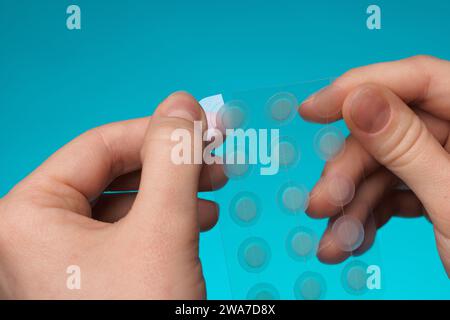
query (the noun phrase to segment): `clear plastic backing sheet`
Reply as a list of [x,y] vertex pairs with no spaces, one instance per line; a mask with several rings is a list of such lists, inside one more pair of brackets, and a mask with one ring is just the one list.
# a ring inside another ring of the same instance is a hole
[[[336,161],[344,152],[346,145],[345,140],[349,133],[343,121],[321,124],[306,121],[299,116],[298,109],[300,103],[314,93],[330,84],[333,79],[325,79],[272,88],[267,88],[231,93],[223,93],[205,98],[200,102],[207,114],[209,127],[219,128],[226,136],[222,145],[213,152],[223,158],[225,172],[229,178],[228,184],[213,193],[212,199],[219,203],[221,211],[219,223],[232,297],[236,299],[336,299],[361,297],[367,299],[380,298],[384,289],[381,256],[377,240],[366,253],[357,256],[353,253],[364,243],[368,230],[375,226],[372,211],[365,221],[346,213],[346,205],[354,198],[356,186],[344,174],[335,176],[339,181],[328,183],[329,200],[341,208],[334,222],[328,225],[327,219],[312,219],[305,212],[312,197],[311,190],[319,180],[326,161]],[[319,249],[319,242],[327,227],[332,231],[336,246],[351,257],[335,265],[321,263],[316,256]],[[234,139],[234,144],[228,143],[229,139]],[[355,165],[359,164],[358,159],[354,159]]]

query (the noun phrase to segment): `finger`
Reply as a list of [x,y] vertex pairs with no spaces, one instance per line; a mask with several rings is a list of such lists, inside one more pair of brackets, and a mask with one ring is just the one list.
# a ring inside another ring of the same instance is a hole
[[108,185],[105,191],[110,192],[119,192],[136,191],[138,190],[141,179],[141,175],[142,171],[141,170],[137,170],[118,177]]
[[379,163],[386,167],[408,185],[425,206],[435,226],[442,232],[450,237],[450,216],[448,212],[448,188],[450,184],[450,156],[428,130],[421,119],[389,89],[375,85],[364,85],[354,90],[344,102],[343,113],[346,122],[352,134]]
[[[108,184],[119,176],[133,171],[141,167],[140,152],[149,118],[138,119],[110,124],[91,130],[77,138],[59,150],[29,176],[18,188],[29,187],[33,189],[43,189],[58,196],[57,198],[78,199],[77,202],[86,200],[90,202],[98,197]],[[62,204],[75,208],[80,205],[72,204],[64,200]],[[84,210],[83,214],[89,215],[91,213]]]
[[[379,170],[362,183],[353,201],[343,209],[342,213],[333,217],[320,243],[319,248],[318,256],[321,261],[328,263],[337,263],[350,256],[352,252],[362,246],[367,247],[371,245],[371,238],[373,238],[375,229],[369,218],[373,211],[380,201],[396,182],[397,178],[386,170]],[[343,228],[346,229],[342,232]]]
[[318,259],[322,262],[326,264],[336,264],[340,263],[344,261],[351,256],[356,256],[360,255],[370,249],[371,246],[373,245],[376,234],[376,228],[373,219],[372,215],[370,215],[364,226],[364,232],[365,236],[361,245],[356,250],[352,251],[343,250],[336,240],[335,235],[332,230],[333,223],[339,218],[336,216],[330,219],[329,224],[323,235],[321,240],[319,244],[319,248],[317,254]]
[[392,216],[396,216],[406,218],[412,218],[419,217],[424,215],[424,209],[420,201],[414,193],[409,191],[398,190],[393,192],[381,201],[375,212],[375,221],[377,229],[382,227],[389,221]]
[[[155,112],[148,127],[142,152],[143,166],[139,192],[130,213],[126,218],[133,226],[137,226],[141,229],[147,229],[144,233],[148,235],[148,228],[153,228],[166,235],[172,235],[177,242],[183,243],[198,236],[197,201],[197,195],[200,175],[202,168],[202,136],[207,127],[205,114],[197,102],[192,96],[180,92],[172,95],[162,102]],[[174,158],[180,154],[190,155],[186,163],[178,163],[178,159]],[[201,159],[193,159],[198,153]],[[178,153],[180,145],[185,148]],[[183,137],[179,140],[173,138]]]
[[435,236],[437,244],[438,251],[441,259],[442,261],[448,277],[449,277],[450,280],[450,238],[446,235],[443,234],[439,229],[435,228],[434,230],[435,232]]
[[205,232],[213,228],[217,224],[219,215],[219,208],[218,204],[212,201],[205,200],[200,198],[198,204],[199,222],[201,231]]
[[323,123],[340,119],[342,115],[342,106],[346,96],[353,90],[364,83],[374,83],[388,88],[408,104],[419,107],[423,110],[444,119],[450,120],[450,62],[426,56],[419,56],[394,62],[381,63],[354,69],[346,73],[335,81],[332,85],[320,91],[305,101],[299,109],[301,116],[309,120]]
[[136,197],[136,193],[128,193],[124,194],[107,194],[103,195],[98,199],[93,207],[92,212],[92,218],[100,221],[110,223],[114,223],[120,220],[127,215],[132,206],[134,202]]
[[[340,154],[334,159],[326,164],[321,178],[311,192],[310,203],[307,212],[310,216],[317,218],[329,217],[340,212],[342,206],[346,205],[345,201],[350,201],[352,197],[343,195],[343,201],[336,201],[330,191],[334,192],[337,188],[343,190],[346,185],[350,191],[354,189],[358,194],[358,187],[364,177],[369,176],[381,166],[376,159],[369,153],[356,138],[351,135],[346,140],[345,146]],[[425,124],[432,135],[443,145],[448,137],[448,122],[437,118],[421,110],[415,110],[416,113]],[[339,183],[345,185],[339,188]]]
[[[92,217],[95,219],[103,222],[114,223],[120,220],[128,214],[136,198],[136,193],[131,193],[127,194],[110,194],[101,196],[93,209]],[[198,218],[201,231],[207,231],[216,225],[219,213],[218,205],[212,201],[202,199],[198,199]]]
[[[222,162],[219,159],[217,163],[209,164],[204,164],[201,171],[199,183],[200,187],[199,186],[199,191],[212,191],[217,190],[221,188],[228,182],[228,178],[225,173],[223,164],[217,164]],[[220,158],[219,156],[215,156],[215,158]]]
[[[224,186],[227,182],[228,178],[225,174],[224,170],[223,165],[219,164],[212,164],[208,165],[204,164],[200,177],[199,186],[199,191],[203,192],[208,191],[212,191],[217,190]],[[106,191],[113,191],[117,192],[124,191],[137,191],[139,187],[141,179],[142,170],[139,170],[119,177],[112,182],[106,189]]]
[[386,224],[393,216],[396,216],[404,218],[415,218],[424,215],[423,207],[417,197],[410,191],[398,191],[396,190],[387,195],[380,203],[371,216],[373,229],[374,231],[374,235],[371,239],[365,246],[363,245],[352,253],[357,256],[366,252],[372,245],[374,241],[376,231]]
[[[342,202],[332,194],[337,189],[343,190],[345,186],[340,187],[335,184],[352,184],[348,187],[356,191],[364,176],[370,176],[379,166],[378,162],[366,151],[354,137],[350,136],[346,140],[345,147],[340,155],[332,161],[326,163],[321,178],[311,192],[309,205],[306,212],[313,218],[324,218],[332,216],[340,212],[343,206],[347,205],[346,201],[351,201],[351,195],[342,195]],[[330,187],[330,182],[335,185]]]
[[356,216],[359,220],[362,216],[364,220],[364,231],[365,235],[364,240],[360,246],[352,252],[345,251],[338,245],[339,241],[336,236],[331,227],[338,217],[333,217],[330,221],[329,226],[326,230],[319,246],[318,257],[322,262],[332,264],[339,263],[351,256],[357,256],[361,255],[370,249],[375,241],[376,231],[389,221],[392,216],[407,217],[417,217],[421,216],[423,212],[423,208],[418,198],[410,191],[395,191],[385,195],[373,211],[369,206],[367,210],[359,211],[367,214],[359,215],[351,209],[347,210],[347,214]]
[[373,245],[374,244],[377,232],[377,228],[375,220],[375,213],[376,212],[372,211],[367,218],[365,222],[364,229],[364,239],[360,247],[359,247],[355,250],[352,252],[352,256],[359,256],[363,254],[369,250]]

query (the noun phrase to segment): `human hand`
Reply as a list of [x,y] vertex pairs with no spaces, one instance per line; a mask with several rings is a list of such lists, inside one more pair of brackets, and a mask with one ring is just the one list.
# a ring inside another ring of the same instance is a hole
[[[351,133],[346,141],[345,148],[334,160],[326,164],[322,177],[311,193],[311,200],[307,213],[314,218],[329,218],[329,227],[325,232],[320,243],[318,254],[319,259],[328,263],[339,263],[351,255],[358,255],[368,250],[374,241],[376,230],[385,224],[392,216],[415,217],[426,214],[433,223],[438,250],[446,271],[450,275],[450,125],[450,62],[426,56],[419,56],[399,61],[378,64],[355,69],[338,78],[332,85],[304,102],[300,108],[301,116],[311,121],[322,123],[344,119]],[[330,226],[341,216],[341,210],[348,216],[358,219],[364,227],[365,237],[360,247],[352,253],[342,250],[342,246],[336,245],[341,241]],[[338,189],[345,193],[340,204],[330,200],[332,191]],[[411,190],[400,190],[396,187],[402,180]]]
[[[218,208],[215,203],[197,198],[197,192],[211,190],[224,184],[227,180],[220,165],[175,165],[171,160],[171,151],[174,144],[170,137],[175,128],[184,128],[192,133],[195,119],[201,121],[206,129],[206,118],[199,104],[187,93],[175,93],[162,102],[152,117],[116,123],[97,128],[82,135],[58,151],[0,201],[0,297],[10,299],[92,299],[136,298],[141,299],[192,299],[205,298],[206,292],[198,250],[199,231],[211,228],[217,222]],[[79,266],[81,273],[81,290],[69,290],[66,284],[68,276],[66,269],[72,265]],[[102,195],[104,190],[138,190],[138,194],[114,195]]]

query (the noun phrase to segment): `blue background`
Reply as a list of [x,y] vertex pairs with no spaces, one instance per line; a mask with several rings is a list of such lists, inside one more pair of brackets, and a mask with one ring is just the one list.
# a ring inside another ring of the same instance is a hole
[[[279,85],[337,76],[353,67],[420,54],[429,54],[450,60],[450,2],[444,0],[412,1],[359,1],[355,0],[277,1],[120,1],[108,0],[42,1],[0,0],[0,196],[4,194],[57,149],[85,130],[105,123],[151,114],[160,100],[175,90],[187,90],[199,98],[220,92],[233,92],[245,89]],[[437,254],[431,225],[423,219],[410,220],[394,219],[381,231],[377,240],[383,259],[383,277],[388,286],[384,291],[383,298],[450,298],[450,285]],[[229,283],[224,275],[227,267],[220,238],[220,228],[202,235],[201,254],[210,298],[231,298]],[[82,12],[82,31],[69,31],[66,27],[66,7],[71,4],[80,5]],[[371,31],[366,28],[366,7],[374,3],[382,8],[382,30]]]

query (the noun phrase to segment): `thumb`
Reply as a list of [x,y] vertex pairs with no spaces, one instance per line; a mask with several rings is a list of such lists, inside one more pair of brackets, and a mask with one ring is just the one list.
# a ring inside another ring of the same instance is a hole
[[[140,227],[147,234],[156,232],[164,237],[166,242],[174,245],[182,243],[190,243],[198,238],[199,227],[197,211],[197,196],[200,174],[202,167],[202,159],[196,159],[197,164],[193,162],[194,152],[203,152],[201,139],[203,132],[206,128],[206,118],[201,108],[195,99],[187,93],[178,92],[170,96],[160,104],[149,122],[141,154],[143,164],[141,182],[136,200],[127,218],[136,226]],[[179,163],[174,157],[174,151],[178,143],[181,134],[184,148],[181,152],[190,154],[187,163]],[[196,138],[200,136],[200,141]]]
[[378,162],[386,167],[406,183],[419,198],[429,214],[438,233],[450,239],[450,210],[448,205],[450,184],[450,156],[428,130],[420,118],[403,101],[387,88],[371,84],[367,84],[354,89],[345,100],[343,108],[343,116],[352,134],[361,144]]

